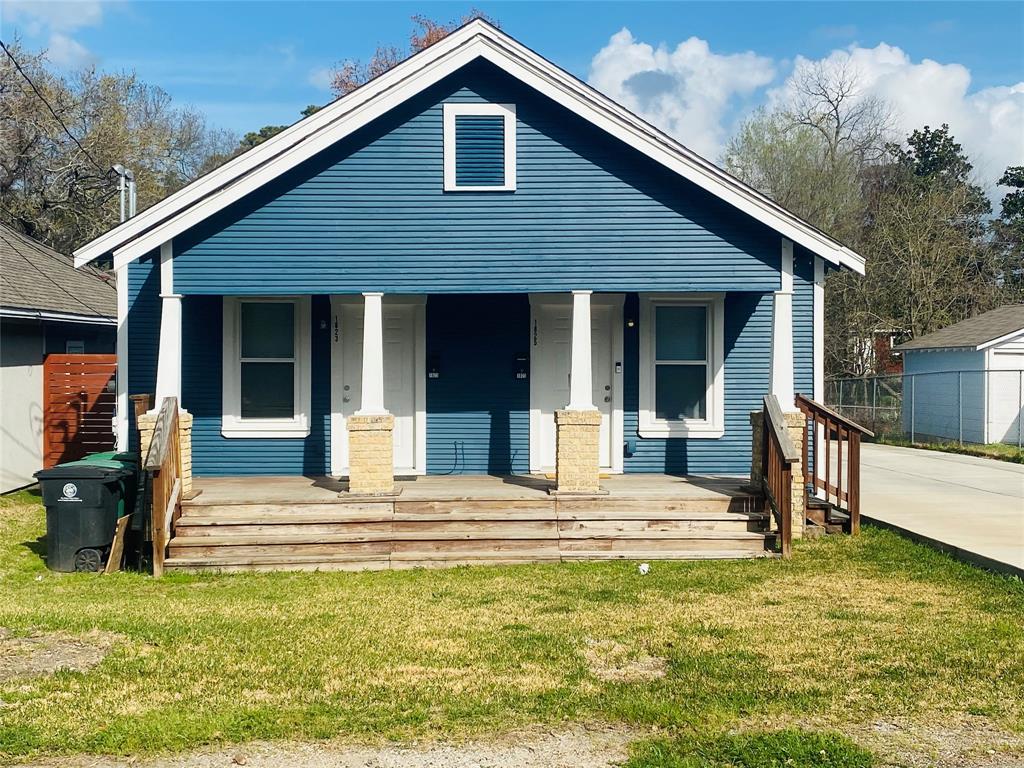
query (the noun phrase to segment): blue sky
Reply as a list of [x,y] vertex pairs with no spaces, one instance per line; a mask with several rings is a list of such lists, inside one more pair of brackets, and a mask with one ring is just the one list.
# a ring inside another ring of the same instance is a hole
[[[714,160],[741,117],[756,106],[776,100],[796,62],[852,60],[864,75],[869,91],[892,102],[899,112],[898,129],[948,120],[988,176],[1009,162],[1024,162],[1024,3],[831,2],[771,3],[478,2],[475,6],[495,17],[506,31],[548,58],[617,98]],[[291,123],[305,104],[329,101],[325,72],[340,59],[369,57],[377,43],[404,44],[412,27],[409,17],[416,12],[441,20],[460,17],[473,3],[201,2],[92,1],[54,3],[20,0],[0,0],[2,38],[20,37],[29,47],[49,47],[55,63],[69,67],[89,61],[108,69],[134,69],[145,80],[165,88],[178,103],[195,105],[215,124],[241,133],[269,123]],[[638,88],[644,74],[655,71],[661,84],[656,93]]]

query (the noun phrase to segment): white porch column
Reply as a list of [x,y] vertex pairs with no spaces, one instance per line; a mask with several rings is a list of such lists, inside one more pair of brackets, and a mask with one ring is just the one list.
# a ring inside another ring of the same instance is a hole
[[361,407],[346,420],[349,443],[349,492],[358,495],[380,496],[391,495],[396,492],[393,473],[394,455],[393,437],[394,417],[387,412],[384,403],[384,390],[382,292],[363,293],[364,304],[363,348],[361,374]]
[[363,293],[364,305],[363,347],[361,378],[361,399],[360,408],[356,411],[356,415],[382,415],[387,413],[384,404],[383,335],[382,306],[382,293],[378,292]]
[[182,352],[181,329],[182,316],[181,303],[182,296],[173,291],[173,241],[166,241],[160,247],[161,313],[155,398],[154,406],[157,411],[165,397],[176,397],[181,403],[181,356]]
[[556,437],[556,487],[553,492],[557,494],[589,494],[600,493],[600,436],[601,414],[593,403],[591,334],[591,290],[574,290],[571,333],[570,378],[570,400],[565,409],[555,411]]
[[781,244],[780,289],[774,293],[773,312],[773,323],[770,392],[777,397],[783,411],[792,412],[796,410],[794,402],[793,345],[792,303],[793,295],[793,242],[783,237]]
[[591,300],[592,290],[573,290],[573,303],[571,333],[570,398],[565,410],[576,411],[591,411],[596,409],[593,403],[592,366],[592,349]]
[[[152,436],[157,414],[165,397],[175,397],[178,403],[179,443],[181,453],[182,493],[189,494],[192,488],[192,457],[191,442],[192,416],[182,408],[181,368],[182,352],[182,296],[174,292],[173,279],[173,241],[168,240],[160,246],[160,284],[161,316],[154,404],[153,410],[138,417],[137,424],[140,440],[140,450],[145,454]],[[125,333],[119,333],[119,345],[124,344],[124,353],[127,360],[127,290],[125,290]],[[121,269],[126,279],[128,267],[124,265]]]

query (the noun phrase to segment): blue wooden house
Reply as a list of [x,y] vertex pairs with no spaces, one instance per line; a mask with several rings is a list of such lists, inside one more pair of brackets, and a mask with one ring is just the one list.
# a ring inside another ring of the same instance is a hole
[[[199,495],[184,512],[213,518],[222,505],[318,502],[390,505],[390,520],[417,497],[520,501],[524,495],[546,504],[625,493],[632,475],[649,483],[713,476],[735,485],[751,468],[751,414],[771,392],[790,410],[795,392],[821,395],[824,275],[835,268],[863,272],[864,259],[486,22],[479,19],[77,250],[78,264],[112,256],[118,279],[120,414],[127,419],[129,393],[175,396],[191,421],[191,468]],[[239,555],[233,562],[209,544],[208,565],[258,565]],[[646,496],[664,498],[670,486],[650,486]],[[365,562],[380,565],[382,550],[370,547]],[[738,485],[725,494],[734,508]]]

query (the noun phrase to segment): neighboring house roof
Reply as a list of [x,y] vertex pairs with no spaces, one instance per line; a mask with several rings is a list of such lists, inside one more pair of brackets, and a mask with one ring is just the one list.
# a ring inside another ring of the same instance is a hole
[[96,268],[76,269],[71,258],[0,223],[0,316],[42,318],[57,321],[107,323],[116,323],[116,287]]
[[1024,304],[1006,305],[947,327],[933,333],[921,336],[898,346],[894,349],[901,352],[934,349],[960,348],[978,350],[991,346],[1024,331]]
[[831,263],[864,273],[864,258],[700,156],[607,97],[481,19],[476,19],[357,89],[203,177],[75,251],[76,266],[113,253],[115,269],[133,261],[277,177],[479,57],[491,63],[643,153]]

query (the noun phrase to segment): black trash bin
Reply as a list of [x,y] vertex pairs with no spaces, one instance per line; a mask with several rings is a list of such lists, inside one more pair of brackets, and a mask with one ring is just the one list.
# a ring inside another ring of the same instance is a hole
[[103,567],[119,518],[133,511],[135,499],[137,460],[132,454],[107,454],[95,455],[37,472],[35,476],[40,482],[47,521],[47,566],[57,571],[98,571]]

